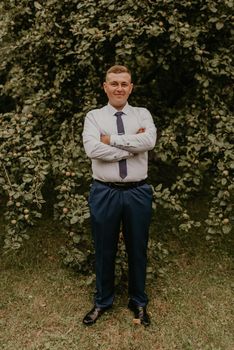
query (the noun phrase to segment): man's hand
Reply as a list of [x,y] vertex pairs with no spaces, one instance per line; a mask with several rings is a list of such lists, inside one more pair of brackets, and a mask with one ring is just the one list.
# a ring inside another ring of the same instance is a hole
[[139,130],[138,128],[137,134],[142,133],[146,132],[145,131],[145,128],[140,128]]
[[[109,145],[110,143],[110,137],[109,135],[105,135],[101,134],[100,137],[100,141],[105,144]],[[139,128],[136,134],[143,133],[145,132],[145,128]]]
[[110,143],[110,136],[106,135],[101,135],[100,137],[100,141],[105,144],[109,145]]

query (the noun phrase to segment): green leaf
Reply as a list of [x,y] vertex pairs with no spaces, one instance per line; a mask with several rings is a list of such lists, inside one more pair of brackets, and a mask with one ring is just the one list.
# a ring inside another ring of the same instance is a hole
[[221,30],[224,26],[224,23],[222,22],[216,22],[216,28],[217,30]]
[[209,85],[209,80],[208,79],[204,81],[203,84],[204,87],[208,87]]
[[79,222],[80,218],[79,216],[73,216],[70,221],[71,224],[77,224],[75,223]]
[[229,223],[228,225],[223,225],[222,228],[223,233],[226,234],[230,233],[232,229],[232,227]]
[[155,191],[160,191],[162,188],[162,184],[161,183],[155,187]]
[[24,175],[22,179],[23,179],[23,182],[28,183],[32,182],[33,178],[33,176],[28,174]]
[[41,10],[42,8],[42,6],[39,2],[35,1],[34,0],[34,5],[36,9]]
[[91,285],[95,280],[95,276],[91,275],[93,276],[88,277],[85,283],[86,283],[87,286]]
[[80,242],[81,238],[79,235],[74,235],[72,238],[74,243],[77,244]]

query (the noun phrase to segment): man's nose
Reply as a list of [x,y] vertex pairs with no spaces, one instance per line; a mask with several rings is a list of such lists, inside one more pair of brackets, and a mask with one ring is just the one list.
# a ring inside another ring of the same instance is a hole
[[117,85],[117,89],[120,90],[122,90],[122,86],[121,83]]

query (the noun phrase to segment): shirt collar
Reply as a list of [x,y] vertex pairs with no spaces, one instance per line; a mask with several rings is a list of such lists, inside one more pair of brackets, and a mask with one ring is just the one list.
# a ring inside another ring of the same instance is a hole
[[[107,106],[109,111],[109,112],[114,115],[118,110],[115,108],[114,108],[109,102]],[[128,114],[129,110],[129,106],[128,102],[127,102],[122,110],[122,111],[124,114]]]

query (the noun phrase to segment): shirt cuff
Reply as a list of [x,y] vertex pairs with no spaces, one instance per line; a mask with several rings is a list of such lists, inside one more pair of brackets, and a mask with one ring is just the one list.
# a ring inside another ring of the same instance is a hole
[[113,146],[121,148],[122,147],[130,147],[130,142],[123,142],[123,140],[121,140],[122,136],[118,135],[110,135],[110,145]]

